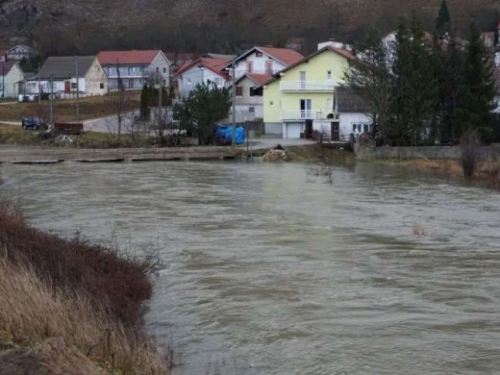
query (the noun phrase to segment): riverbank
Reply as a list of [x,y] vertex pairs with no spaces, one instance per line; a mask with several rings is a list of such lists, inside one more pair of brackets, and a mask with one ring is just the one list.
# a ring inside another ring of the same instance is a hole
[[55,373],[91,375],[114,374],[141,375],[169,375],[169,363],[156,350],[154,344],[144,331],[143,322],[144,302],[151,297],[153,287],[150,277],[157,269],[158,264],[154,255],[143,258],[121,257],[114,250],[87,243],[78,236],[68,240],[38,230],[31,226],[14,205],[3,202],[0,206],[0,307],[0,375]]
[[[374,162],[401,168],[435,174],[457,181],[465,182],[465,180],[463,168],[459,160],[441,159],[436,159],[432,160],[426,159],[415,159],[411,160],[378,160]],[[488,161],[479,163],[473,175],[467,182],[487,188],[500,189],[500,162],[492,161]]]

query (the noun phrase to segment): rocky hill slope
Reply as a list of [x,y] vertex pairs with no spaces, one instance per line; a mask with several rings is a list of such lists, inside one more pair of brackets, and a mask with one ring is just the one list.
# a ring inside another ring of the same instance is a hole
[[[408,14],[412,10],[416,10],[430,20],[436,14],[441,0],[275,0],[271,1],[263,0],[0,0],[0,40],[5,44],[13,37],[22,37],[31,42],[40,42],[44,39],[46,44],[60,43],[61,34],[69,35],[73,42],[88,46],[89,38],[101,38],[112,35],[116,38],[113,44],[118,44],[119,35],[128,42],[135,35],[147,33],[150,44],[158,43],[160,36],[176,35],[177,39],[193,39],[195,45],[197,36],[189,34],[193,27],[201,28],[199,32],[206,34],[220,35],[220,29],[224,29],[229,43],[236,34],[240,35],[251,29],[251,35],[259,34],[305,35],[307,30],[321,30],[330,34],[355,30],[360,27],[375,23],[385,26],[399,16]],[[494,22],[500,8],[500,0],[448,0],[452,15],[457,22],[463,25],[480,12],[490,23]],[[187,24],[189,28],[181,29]]]

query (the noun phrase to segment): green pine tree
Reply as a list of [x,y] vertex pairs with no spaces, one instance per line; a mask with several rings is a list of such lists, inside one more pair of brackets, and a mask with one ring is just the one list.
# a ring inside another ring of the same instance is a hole
[[146,119],[149,117],[148,114],[149,105],[148,100],[148,87],[147,83],[145,83],[141,91],[140,104],[140,115],[141,119]]
[[457,140],[469,131],[476,131],[483,142],[490,142],[493,135],[493,120],[492,111],[494,108],[493,102],[495,94],[495,84],[493,75],[494,69],[490,53],[481,39],[481,33],[473,23],[470,28],[470,39],[467,47],[464,64],[464,91],[462,96],[463,102],[463,107],[459,115],[459,125],[456,130],[457,133],[456,138]]
[[437,19],[436,20],[436,30],[437,36],[443,36],[443,35],[451,30],[451,20],[448,6],[446,0],[442,0],[442,2],[439,10]]
[[441,142],[447,143],[451,142],[456,143],[460,140],[455,138],[457,134],[458,124],[458,116],[463,105],[464,75],[464,51],[458,43],[455,34],[452,32],[450,36],[446,41],[437,43],[435,53],[437,60],[437,71],[439,90],[439,107],[440,129],[440,136]]
[[405,19],[401,20],[396,36],[393,65],[395,101],[393,107],[393,116],[391,130],[391,137],[394,143],[405,145],[417,145],[426,140],[426,133],[432,126],[435,118],[438,101],[437,81],[435,73],[436,69],[432,46],[426,38],[420,19],[413,13],[409,28]]

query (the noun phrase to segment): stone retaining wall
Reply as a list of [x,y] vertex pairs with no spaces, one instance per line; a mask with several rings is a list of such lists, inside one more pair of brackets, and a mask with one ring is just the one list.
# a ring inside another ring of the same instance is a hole
[[108,149],[77,149],[73,148],[13,147],[0,148],[0,162],[4,162],[17,163],[70,161],[87,162],[132,161],[167,160],[207,160],[233,158],[235,154],[230,147],[208,147],[166,148],[130,148]]
[[[399,160],[424,159],[460,159],[461,155],[461,148],[458,146],[438,146],[416,147],[368,147],[360,146],[356,144],[355,149],[356,156],[360,160],[392,159]],[[492,145],[494,146],[483,147],[479,147],[482,160],[496,160],[500,159],[500,145]]]

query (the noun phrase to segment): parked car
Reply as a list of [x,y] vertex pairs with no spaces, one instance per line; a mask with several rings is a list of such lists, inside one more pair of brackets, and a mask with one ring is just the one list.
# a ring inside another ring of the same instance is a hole
[[26,130],[29,129],[33,129],[37,130],[45,125],[43,119],[42,119],[38,117],[26,117],[22,119],[22,128]]

